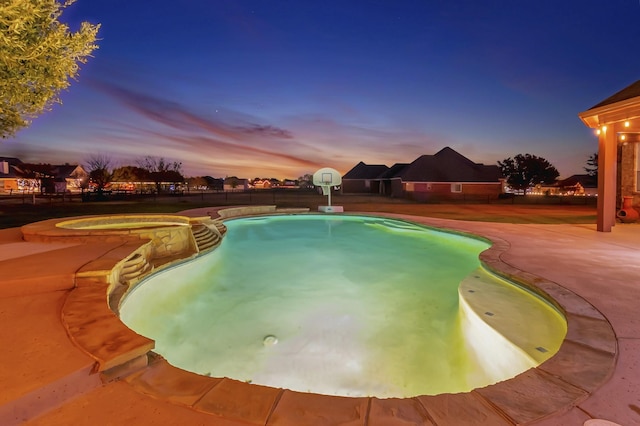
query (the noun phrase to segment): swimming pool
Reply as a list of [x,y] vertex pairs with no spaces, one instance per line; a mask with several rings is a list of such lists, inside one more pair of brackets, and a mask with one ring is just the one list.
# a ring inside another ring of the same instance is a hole
[[[470,317],[467,303],[459,298],[459,283],[471,281],[481,287],[489,274],[481,272],[478,254],[490,246],[485,241],[430,229],[396,220],[358,216],[289,215],[227,220],[227,238],[214,252],[153,276],[137,287],[125,298],[120,309],[121,319],[131,328],[156,341],[156,350],[175,366],[203,374],[307,392],[349,396],[401,397],[466,391],[512,377],[514,369],[488,368],[487,351],[495,351],[495,345],[483,346],[477,341],[496,342],[487,337],[482,320]],[[535,339],[542,341],[545,352],[534,361],[516,349],[494,354],[502,363],[513,363],[525,369],[556,353],[567,329],[563,317],[541,299],[497,279],[490,284],[501,289],[500,301],[525,305],[537,312],[536,321],[545,323]]]

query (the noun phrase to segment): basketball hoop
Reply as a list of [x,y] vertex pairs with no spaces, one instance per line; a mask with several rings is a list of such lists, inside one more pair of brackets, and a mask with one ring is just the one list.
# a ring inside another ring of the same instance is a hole
[[314,185],[321,187],[323,195],[328,196],[328,206],[331,207],[331,191],[332,187],[337,186],[341,184],[341,177],[340,173],[336,170],[331,168],[322,168],[314,173],[313,177],[313,181]]

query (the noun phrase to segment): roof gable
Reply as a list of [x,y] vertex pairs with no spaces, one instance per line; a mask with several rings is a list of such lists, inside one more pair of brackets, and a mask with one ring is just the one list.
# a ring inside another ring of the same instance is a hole
[[401,172],[400,176],[404,181],[425,182],[499,182],[502,177],[499,167],[496,165],[487,165],[475,163],[449,147],[446,147],[434,155],[424,155],[418,158]]
[[14,157],[0,157],[0,163],[4,163],[0,169],[0,178],[15,178],[20,176],[16,171],[16,166],[19,166],[23,163],[18,158]]
[[87,176],[88,174],[81,165],[74,165],[67,164],[63,165],[56,165],[52,166],[52,171],[56,178],[82,178]]
[[390,179],[399,176],[405,168],[409,166],[409,163],[396,163],[393,165],[386,171],[379,176],[377,177],[380,179]]
[[561,187],[573,186],[579,183],[583,188],[597,188],[597,179],[595,176],[591,176],[587,174],[576,174],[578,175],[573,175],[567,178],[557,182],[557,185]]
[[17,165],[22,164],[22,161],[15,157],[0,157],[0,162],[7,162],[11,165]]
[[377,178],[384,173],[389,169],[386,165],[368,165],[361,161],[344,175],[343,174],[342,179],[373,179]]

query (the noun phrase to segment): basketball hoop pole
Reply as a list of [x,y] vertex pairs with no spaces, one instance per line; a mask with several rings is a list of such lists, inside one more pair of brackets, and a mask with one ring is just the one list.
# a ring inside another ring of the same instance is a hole
[[328,206],[331,206],[331,186],[328,186]]

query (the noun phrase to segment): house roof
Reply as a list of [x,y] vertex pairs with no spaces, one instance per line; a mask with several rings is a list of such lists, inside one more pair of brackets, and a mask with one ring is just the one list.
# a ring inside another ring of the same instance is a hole
[[23,163],[19,165],[15,166],[18,176],[26,178],[56,178],[55,174],[53,171],[53,166],[49,164]]
[[22,164],[22,161],[15,157],[4,157],[0,156],[0,162],[7,162],[12,165],[17,164]]
[[449,147],[445,147],[437,153],[433,155],[423,155],[418,158],[401,171],[398,175],[403,181],[426,182],[498,182],[502,177],[499,167],[496,165],[487,165],[475,163]]
[[589,110],[598,108],[636,97],[640,97],[640,80],[635,82],[607,98],[594,106]]
[[[86,174],[86,171],[81,166],[77,165],[72,165],[66,164],[64,165],[56,165],[52,166],[52,171],[56,178],[60,178],[81,177],[82,174]],[[74,173],[77,171],[79,173]]]
[[409,166],[409,163],[396,163],[387,170],[377,177],[380,179],[390,179],[396,177],[408,166]]
[[597,188],[597,180],[595,176],[591,176],[587,174],[576,174],[578,175],[573,175],[565,179],[558,181],[557,185],[561,187],[565,187],[574,186],[579,183],[583,188]]
[[342,175],[342,179],[374,179],[378,177],[389,169],[387,165],[368,165],[361,161],[343,176]]
[[22,163],[22,161],[15,157],[0,157],[0,162],[5,162],[9,165],[8,169],[8,173],[3,173],[2,167],[0,170],[0,178],[13,178],[20,177],[16,170],[16,166],[20,166]]

